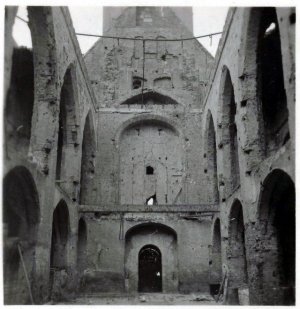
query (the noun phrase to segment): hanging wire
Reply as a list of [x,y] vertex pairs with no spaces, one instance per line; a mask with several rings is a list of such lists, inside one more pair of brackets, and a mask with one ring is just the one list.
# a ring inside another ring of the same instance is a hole
[[[78,32],[74,33],[79,36],[97,37],[102,38],[107,38],[120,40],[121,39],[125,40],[148,41],[180,41],[193,40],[207,37],[211,37],[210,38],[215,35],[220,35],[224,32],[217,32],[204,35],[197,36],[185,38],[166,39],[164,38],[165,39],[158,38],[160,39],[149,38],[143,39],[145,38],[135,38],[127,37],[111,36],[94,34],[80,33],[76,33]],[[28,23],[28,21],[24,19],[17,15],[15,17],[26,23]]]

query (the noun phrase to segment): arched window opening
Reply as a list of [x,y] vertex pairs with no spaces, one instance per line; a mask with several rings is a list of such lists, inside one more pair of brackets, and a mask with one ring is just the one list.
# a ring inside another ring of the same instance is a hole
[[4,178],[3,187],[3,239],[4,245],[3,249],[4,253],[4,300],[5,304],[30,304],[31,302],[29,290],[24,271],[23,265],[21,262],[21,254],[25,265],[30,285],[33,284],[35,274],[34,270],[35,246],[36,246],[38,225],[40,220],[40,215],[38,195],[34,181],[31,174],[25,167],[19,166],[10,171]]
[[156,194],[152,195],[154,196],[149,197],[146,201],[146,205],[157,205],[157,203]]
[[8,149],[13,148],[12,151],[14,150],[20,152],[20,151],[27,155],[30,141],[34,98],[34,67],[32,50],[25,47],[17,47],[13,49],[11,73],[10,85],[6,96],[5,113],[5,136]]
[[132,79],[132,89],[135,89],[133,90],[141,88],[146,81],[147,80],[140,77],[134,76]]
[[232,207],[231,212],[229,218],[229,228],[228,233],[229,239],[229,244],[227,256],[228,261],[229,275],[230,300],[231,304],[243,304],[240,298],[240,291],[248,288],[248,282],[247,263],[246,256],[245,235],[245,231],[243,213],[242,205],[239,201],[235,201]]
[[140,250],[138,258],[139,262],[138,273],[139,271],[138,292],[162,292],[162,260],[161,253],[158,247],[151,245],[146,245]]
[[86,265],[86,252],[87,234],[87,230],[85,221],[82,217],[79,221],[78,228],[78,232],[77,251],[77,266],[80,276],[82,275],[85,269]]
[[234,90],[229,70],[224,66],[223,77],[223,81],[222,104],[222,133],[224,148],[224,157],[227,162],[228,160],[228,170],[226,171],[227,179],[227,195],[236,190],[240,183],[240,173],[239,166],[238,145],[237,128],[235,120],[236,112],[236,106],[235,99]]
[[59,281],[60,280],[59,276],[60,272],[67,270],[68,262],[67,257],[69,233],[69,213],[68,208],[66,203],[62,199],[56,207],[53,213],[52,224],[52,233],[50,255],[50,274],[51,294],[57,292],[56,289],[61,290],[60,284],[55,280]]
[[80,192],[80,196],[79,200],[82,205],[92,204],[94,200],[96,192],[94,190],[95,166],[96,151],[95,138],[95,130],[93,125],[92,116],[90,112],[86,118],[83,134],[82,149],[81,169]]
[[218,295],[221,284],[222,278],[222,266],[221,245],[221,236],[220,219],[216,219],[214,226],[213,233],[211,252],[210,267],[210,293],[214,296]]
[[65,182],[68,175],[68,168],[67,163],[71,158],[74,151],[74,147],[78,146],[77,139],[77,127],[76,119],[75,100],[74,96],[75,94],[75,90],[73,84],[73,74],[75,74],[73,66],[68,68],[68,69],[65,75],[63,84],[61,90],[60,101],[59,124],[58,136],[57,153],[56,180],[64,180]]
[[265,263],[260,266],[260,272],[261,278],[259,278],[266,296],[263,300],[264,305],[295,305],[295,252],[296,248],[295,243],[295,187],[291,178],[284,172],[280,170],[273,170],[263,183],[260,207],[260,224],[263,228],[261,237],[262,245],[262,259]]
[[218,184],[217,177],[217,158],[216,141],[216,137],[214,124],[213,119],[211,114],[210,114],[208,119],[209,123],[208,124],[208,128],[206,134],[206,150],[207,166],[207,170],[209,181],[211,185],[210,187],[212,188],[211,198],[213,202],[218,202],[219,200]]
[[147,166],[146,169],[146,174],[149,175],[153,175],[154,173],[154,168],[151,166]]
[[260,20],[260,27],[258,39],[258,69],[260,84],[259,88],[261,97],[265,135],[266,153],[268,155],[280,148],[283,144],[287,142],[289,138],[288,118],[287,99],[284,84],[280,36],[276,12],[276,8],[263,8]]

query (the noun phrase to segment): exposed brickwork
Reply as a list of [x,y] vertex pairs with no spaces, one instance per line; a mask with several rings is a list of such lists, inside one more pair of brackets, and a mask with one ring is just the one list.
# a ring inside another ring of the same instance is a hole
[[[16,47],[11,34],[17,8],[7,6],[5,18],[5,89],[4,213],[4,301],[8,304],[31,303],[30,290],[35,303],[69,301],[81,293],[134,293],[139,289],[138,256],[144,246],[156,247],[162,255],[162,293],[218,293],[220,286],[227,292],[219,298],[225,304],[293,304],[295,295],[295,190],[294,183],[295,121],[295,8],[233,8],[229,10],[224,30],[215,59],[196,41],[137,41],[117,39],[100,39],[82,58],[68,9],[59,7],[28,7],[28,16],[33,46],[32,50]],[[107,35],[137,38],[182,38],[192,36],[190,28],[191,9],[144,7],[128,7],[110,11],[105,21]],[[275,107],[270,111],[269,93],[274,93]],[[271,78],[270,68],[276,68],[276,79]],[[26,274],[29,279],[31,290],[27,286]]]

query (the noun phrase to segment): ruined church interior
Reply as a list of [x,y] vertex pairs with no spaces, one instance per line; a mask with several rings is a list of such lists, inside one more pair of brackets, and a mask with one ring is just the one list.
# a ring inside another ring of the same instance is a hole
[[[260,305],[295,305],[295,37],[296,7],[229,7],[215,57],[196,38],[193,29],[193,7],[103,7],[103,33],[86,53],[82,54],[68,7],[30,6],[26,7],[27,17],[20,19],[17,6],[5,6],[4,86],[3,212],[3,290],[4,304],[111,304]],[[19,18],[30,31],[32,47],[18,46],[11,31]]]

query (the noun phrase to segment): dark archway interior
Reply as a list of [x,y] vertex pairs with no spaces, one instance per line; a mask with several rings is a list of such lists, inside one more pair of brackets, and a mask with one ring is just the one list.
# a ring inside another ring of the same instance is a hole
[[212,295],[216,295],[218,294],[222,279],[222,266],[221,245],[221,234],[220,219],[216,219],[214,226],[213,235],[211,254],[210,267],[210,291]]
[[227,256],[228,260],[229,276],[229,285],[232,290],[236,292],[236,297],[235,301],[239,304],[238,289],[247,287],[248,283],[247,262],[246,258],[245,235],[245,231],[242,206],[240,202],[236,201],[233,205],[231,210],[229,227],[229,244]]
[[21,263],[20,250],[25,264],[26,269],[29,279],[33,279],[35,252],[35,248],[37,236],[37,230],[40,218],[40,214],[37,190],[33,179],[30,173],[25,167],[19,166],[10,171],[4,179],[3,186],[3,207],[4,235],[4,271],[5,303],[8,304],[30,303],[29,293],[25,277],[24,269]]
[[68,208],[65,202],[61,201],[55,209],[53,214],[52,233],[51,247],[50,266],[51,270],[55,270],[66,269],[67,265],[67,248],[69,229],[69,215]]
[[94,129],[92,125],[91,117],[90,113],[86,118],[83,135],[82,151],[81,168],[80,192],[80,204],[84,205],[89,203],[92,204],[91,197],[94,195],[93,190],[94,189],[93,185],[93,181],[95,174],[95,153],[96,149],[94,133]]
[[139,265],[138,270],[139,274],[138,289],[139,292],[162,292],[162,261],[160,249],[155,246],[151,245],[147,245],[142,248],[139,253]]
[[288,115],[286,93],[285,94],[282,62],[281,45],[278,21],[277,22],[276,8],[263,8],[261,17],[258,44],[258,63],[263,116],[265,132],[266,152],[270,154],[278,149],[289,140]]
[[27,155],[29,145],[30,141],[32,120],[34,97],[34,72],[33,55],[32,50],[25,47],[18,48],[14,48],[12,62],[11,81],[9,89],[7,94],[5,108],[5,132],[6,142],[14,148],[17,148],[18,152],[23,151]]
[[217,158],[216,141],[216,137],[214,124],[212,116],[210,114],[207,136],[207,169],[209,174],[209,178],[211,178],[212,195],[214,198],[214,202],[218,202],[219,200],[218,184],[217,177]]
[[277,301],[276,305],[285,305],[294,304],[295,298],[295,217],[295,187],[293,182],[289,176],[283,172],[276,170],[268,179],[265,184],[261,207],[261,218],[262,226],[265,226],[262,232],[264,247],[269,248],[263,252],[263,262],[261,265],[261,272],[263,285],[268,291],[268,287],[273,287],[282,292],[282,296]]
[[82,274],[84,270],[86,265],[85,260],[86,262],[86,252],[87,234],[87,230],[85,221],[82,217],[79,221],[78,230],[77,252],[77,267],[80,274]]
[[61,91],[60,100],[59,123],[57,153],[56,180],[65,180],[66,176],[65,166],[67,159],[68,148],[73,148],[77,141],[77,136],[76,115],[75,111],[74,90],[72,79],[72,68],[69,68],[65,75],[64,80]]
[[222,128],[224,125],[223,134],[223,139],[226,148],[225,159],[229,161],[230,168],[230,180],[228,184],[231,192],[235,190],[240,184],[240,176],[239,163],[238,148],[237,127],[235,122],[236,108],[234,90],[230,74],[227,68],[225,72],[225,77],[223,93],[223,107]]

